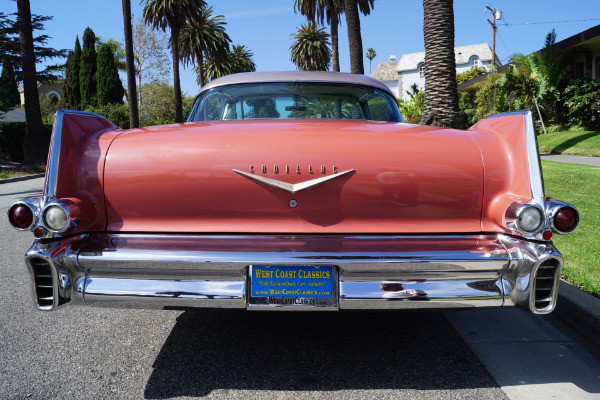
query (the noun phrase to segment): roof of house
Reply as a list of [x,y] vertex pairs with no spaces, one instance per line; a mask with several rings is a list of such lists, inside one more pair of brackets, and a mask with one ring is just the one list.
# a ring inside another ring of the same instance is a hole
[[[571,47],[583,44],[587,45],[596,44],[600,43],[600,25],[595,26],[560,41],[555,44],[555,49],[560,52]],[[541,49],[537,51],[539,53],[544,49]]]
[[381,81],[389,81],[394,80],[394,81],[398,79],[398,75],[397,70],[398,61],[385,61],[387,62],[382,62],[378,64],[374,71],[370,75],[370,76]]
[[[480,43],[482,44],[477,44],[455,47],[455,52],[456,64],[464,64],[468,63],[471,56],[476,55],[480,58],[481,61],[492,61],[492,51],[490,47],[487,43]],[[418,67],[419,63],[424,62],[425,56],[425,52],[419,52],[417,53],[404,54],[398,63],[397,70],[399,72],[414,70]]]
[[0,123],[8,123],[25,122],[25,110],[22,108],[15,108],[8,110],[4,111],[0,111]]

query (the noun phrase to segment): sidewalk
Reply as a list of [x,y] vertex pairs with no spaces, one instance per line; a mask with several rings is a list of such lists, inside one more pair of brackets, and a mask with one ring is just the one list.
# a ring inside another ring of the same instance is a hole
[[554,161],[566,163],[570,163],[587,165],[594,166],[600,166],[600,157],[575,156],[569,155],[555,154],[549,153],[539,154],[542,160]]

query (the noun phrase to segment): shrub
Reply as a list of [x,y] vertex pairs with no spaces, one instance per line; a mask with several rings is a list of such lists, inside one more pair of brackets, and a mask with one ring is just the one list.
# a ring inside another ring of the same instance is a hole
[[23,145],[26,129],[26,125],[23,121],[19,123],[10,123],[0,124],[0,155],[7,158],[12,161],[19,162],[23,162]]
[[[24,158],[23,155],[23,149],[24,139],[26,132],[26,123],[22,122],[23,123],[6,123],[0,124],[0,156],[7,158],[11,161],[18,162],[22,162]],[[52,130],[52,124],[44,124],[44,130],[48,137],[50,137]]]
[[404,118],[405,122],[417,124],[419,123],[423,112],[424,104],[424,94],[423,90],[417,90],[416,84],[410,89],[412,90],[405,92],[410,96],[410,100],[407,102],[401,99],[398,100],[398,105],[400,112]]
[[481,67],[475,67],[477,68],[472,68],[468,70],[461,73],[456,74],[456,80],[458,85],[475,78],[479,76],[487,73],[487,70]]
[[129,129],[129,113],[127,105],[123,104],[108,104],[103,106],[89,107],[84,110],[90,112],[92,112],[104,116],[116,125],[124,129]]
[[581,79],[577,79],[570,82],[565,88],[561,97],[567,111],[567,122],[569,126],[580,126],[591,130],[600,127],[600,110],[597,108],[600,103],[600,80],[588,81]]

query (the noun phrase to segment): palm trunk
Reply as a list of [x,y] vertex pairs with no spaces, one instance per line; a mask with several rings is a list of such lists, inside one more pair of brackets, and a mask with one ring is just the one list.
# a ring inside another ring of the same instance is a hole
[[130,128],[135,128],[139,127],[139,118],[135,78],[135,72],[133,48],[133,43],[131,17],[131,4],[130,0],[122,0],[125,45],[126,59],[128,94],[128,102],[129,114]]
[[174,96],[176,113],[175,120],[176,123],[180,123],[183,122],[182,97],[180,84],[179,63],[179,38],[180,26],[175,26],[170,24],[171,28],[172,46],[173,70],[174,84]]
[[29,0],[17,0],[17,5],[18,13],[17,20],[19,32],[19,37],[22,61],[22,67],[25,105],[26,131],[24,142],[24,165],[30,165],[41,164],[46,162],[48,150],[49,139],[44,132],[41,115],[37,86],[37,80],[35,64],[36,62],[33,43],[30,5]]
[[337,13],[332,13],[330,18],[331,22],[331,33],[332,55],[332,71],[336,72],[340,72],[339,56],[338,39],[338,33],[339,19]]
[[344,4],[348,35],[349,47],[350,55],[351,73],[358,74],[364,74],[363,55],[360,21],[357,3],[357,0],[344,0]]
[[201,53],[198,58],[198,73],[200,86],[201,88],[205,85],[204,76],[204,67],[203,56]]
[[142,106],[142,71],[139,71],[138,74],[138,86],[139,90],[138,99],[138,110],[141,114]]
[[425,95],[424,110],[421,120],[421,124],[446,127],[463,128],[465,124],[465,113],[459,110],[456,77],[456,64],[454,50],[454,25],[453,0],[423,0],[424,10],[425,75]]

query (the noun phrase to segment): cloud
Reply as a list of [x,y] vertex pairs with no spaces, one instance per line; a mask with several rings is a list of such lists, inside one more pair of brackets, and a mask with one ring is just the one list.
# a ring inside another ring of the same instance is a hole
[[279,8],[274,8],[254,10],[234,12],[230,13],[225,13],[224,15],[226,19],[245,18],[259,17],[272,15],[279,14],[289,13],[293,12],[293,7],[281,7]]

